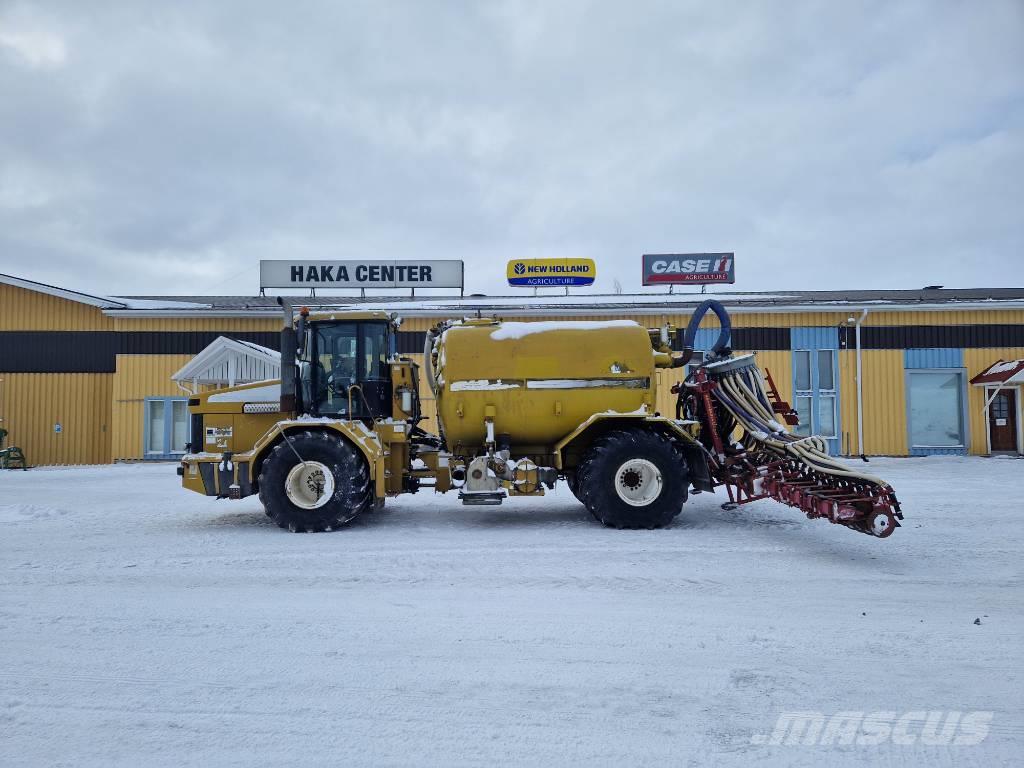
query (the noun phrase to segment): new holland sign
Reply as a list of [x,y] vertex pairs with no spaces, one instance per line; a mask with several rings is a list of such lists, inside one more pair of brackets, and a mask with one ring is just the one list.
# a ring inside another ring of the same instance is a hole
[[426,261],[408,260],[368,261],[308,261],[262,260],[260,264],[260,288],[463,288],[463,262],[458,260],[432,260]]
[[643,285],[724,283],[731,284],[735,282],[733,253],[694,253],[690,254],[643,254]]
[[593,285],[596,275],[596,265],[592,259],[521,259],[509,261],[507,267],[507,279],[510,286],[542,287],[549,286],[564,287]]

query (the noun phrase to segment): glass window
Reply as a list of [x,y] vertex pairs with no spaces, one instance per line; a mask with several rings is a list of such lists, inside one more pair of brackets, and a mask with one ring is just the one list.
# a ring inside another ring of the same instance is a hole
[[810,352],[806,350],[798,350],[794,352],[795,389],[799,391],[810,391],[812,387],[811,380]]
[[1007,395],[1000,393],[994,399],[990,408],[993,418],[1001,419],[1005,419],[1009,418],[1009,399]]
[[797,435],[808,436],[811,434],[811,421],[812,397],[808,396],[797,396],[795,399],[795,406],[799,419],[799,425],[794,427],[794,431]]
[[348,388],[357,381],[356,363],[357,327],[355,323],[317,326],[316,339],[317,358],[315,368],[312,372],[315,376],[317,409],[322,413],[347,412],[348,396]]
[[147,402],[148,434],[147,452],[160,454],[164,454],[165,420],[165,403],[161,400],[152,400]]
[[364,324],[360,326],[364,360],[363,379],[388,379],[387,354],[387,342],[386,327],[382,324]]
[[964,445],[962,422],[962,382],[960,373],[951,371],[918,371],[909,373],[909,428],[912,447],[960,447]]
[[818,414],[819,418],[819,423],[817,433],[823,437],[832,438],[836,437],[836,398],[832,395],[828,395],[822,394],[819,398]]
[[[387,361],[388,356],[389,326],[383,322],[350,322],[317,325],[315,338],[316,360],[310,374],[315,383],[315,397],[303,399],[315,401],[317,413],[351,415],[361,417],[385,412],[381,393],[390,386],[390,373]],[[388,388],[386,400],[390,402],[390,392]]]
[[817,354],[818,356],[818,363],[819,389],[824,390],[835,390],[834,367],[834,354],[832,350],[819,350]]
[[171,402],[172,408],[172,426],[170,452],[184,452],[186,444],[189,438],[189,416],[187,408],[187,401],[183,400],[175,400]]

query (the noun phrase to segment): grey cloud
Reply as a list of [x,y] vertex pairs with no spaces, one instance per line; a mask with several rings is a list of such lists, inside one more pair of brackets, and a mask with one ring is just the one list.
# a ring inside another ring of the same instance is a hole
[[0,270],[99,293],[254,291],[259,257],[463,257],[472,290],[502,292],[505,258],[556,255],[596,257],[600,291],[617,279],[628,289],[639,288],[639,254],[649,250],[736,250],[740,290],[1024,283],[1022,208],[1024,185],[1024,10],[1011,0],[972,4],[920,2],[860,4],[554,3],[12,3],[0,10]]

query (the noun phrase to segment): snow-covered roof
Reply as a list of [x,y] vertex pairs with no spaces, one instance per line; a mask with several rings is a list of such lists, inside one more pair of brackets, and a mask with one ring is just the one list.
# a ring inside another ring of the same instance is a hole
[[1024,359],[1005,361],[1000,359],[970,380],[971,384],[979,386],[997,384],[1015,384],[1024,383]]
[[170,378],[181,385],[190,384],[194,386],[207,384],[230,385],[280,378],[280,355],[277,351],[249,342],[221,336],[216,339]]
[[[562,316],[688,314],[705,299],[715,299],[726,303],[731,313],[755,312],[834,311],[840,312],[894,310],[989,309],[1024,308],[1024,288],[1005,288],[817,291],[791,290],[752,292],[709,288],[708,293],[656,290],[633,293],[611,294],[582,290],[565,295],[542,294],[441,296],[323,294],[280,297],[296,306],[306,306],[315,311],[357,311],[380,310],[408,317],[456,317],[473,313],[543,317]],[[281,315],[276,296],[142,296],[118,299],[122,301],[166,303],[167,307],[149,309],[125,308],[106,310],[108,315],[132,317],[182,316],[237,317],[260,315]],[[177,309],[173,305],[205,304],[203,309]]]
[[122,300],[82,293],[26,279],[0,273],[0,284],[4,284],[92,306],[103,309],[129,309],[128,305]]
[[[743,291],[711,286],[706,294],[682,288],[670,294],[662,288],[633,293],[611,294],[582,289],[565,295],[547,293],[535,296],[526,291],[515,295],[381,295],[325,294],[280,297],[297,306],[308,306],[312,311],[377,310],[399,313],[408,317],[455,317],[470,313],[550,317],[554,316],[687,314],[703,300],[711,298],[726,302],[731,313],[762,312],[888,310],[997,309],[1024,308],[1024,288],[942,288],[814,291],[791,289],[772,291]],[[254,315],[281,315],[276,296],[229,295],[207,296],[94,296],[1,274],[0,282],[100,307],[105,314],[115,317],[250,317]]]

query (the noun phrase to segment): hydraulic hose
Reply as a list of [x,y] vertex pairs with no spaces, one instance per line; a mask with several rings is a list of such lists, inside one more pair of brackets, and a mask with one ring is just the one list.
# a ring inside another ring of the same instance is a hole
[[694,345],[697,331],[705,314],[710,310],[716,314],[720,322],[721,327],[719,336],[711,351],[716,357],[720,355],[728,348],[731,335],[731,321],[728,313],[721,303],[713,299],[708,299],[701,303],[694,312],[685,330],[683,338],[683,352],[678,365],[684,365],[688,363],[694,351]]
[[854,470],[828,454],[827,442],[818,435],[800,438],[789,433],[787,429],[776,420],[770,407],[765,386],[759,369],[755,365],[744,369],[724,372],[713,376],[719,385],[714,391],[714,396],[733,417],[745,433],[743,441],[747,444],[756,443],[762,448],[783,457],[793,459],[822,474],[861,481],[884,487],[888,484],[881,478]]
[[424,351],[423,353],[424,359],[423,363],[425,375],[431,391],[437,397],[437,385],[432,362],[433,347],[435,340],[435,334],[433,328],[425,334]]

